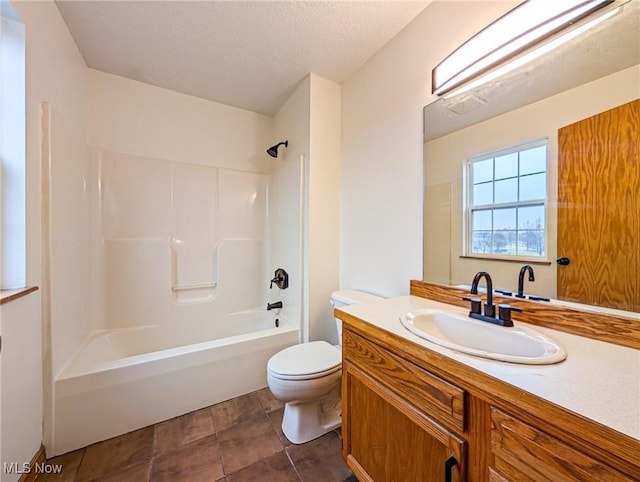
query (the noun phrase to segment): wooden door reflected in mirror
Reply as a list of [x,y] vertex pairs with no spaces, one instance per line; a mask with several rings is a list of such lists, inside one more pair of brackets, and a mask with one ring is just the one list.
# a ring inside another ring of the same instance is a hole
[[557,266],[557,294],[561,299],[640,312],[640,161],[640,99],[558,129],[558,256],[568,258],[569,264]]

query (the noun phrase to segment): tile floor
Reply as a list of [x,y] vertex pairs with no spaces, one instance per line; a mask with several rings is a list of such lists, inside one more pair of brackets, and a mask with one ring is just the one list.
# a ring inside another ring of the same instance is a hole
[[59,475],[43,474],[37,477],[36,482],[58,481],[69,482],[166,482],[214,482],[218,481],[231,482],[330,482],[357,481],[340,457],[341,441],[337,430],[306,444],[292,445],[283,434],[281,428],[284,407],[266,388],[261,390],[71,452],[49,460],[49,464],[60,464],[64,467]]

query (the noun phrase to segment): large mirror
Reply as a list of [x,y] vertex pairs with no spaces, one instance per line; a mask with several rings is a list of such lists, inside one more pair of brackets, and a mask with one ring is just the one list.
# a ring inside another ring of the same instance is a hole
[[[527,263],[535,270],[535,283],[525,276],[524,294],[640,313],[640,144],[638,107],[640,96],[640,1],[632,0],[614,17],[533,62],[475,90],[449,98],[442,98],[424,108],[425,207],[424,212],[424,280],[447,285],[469,285],[475,273],[482,270],[490,272],[495,288],[517,293],[520,268]],[[632,108],[621,113],[616,110],[620,105]],[[591,156],[595,160],[590,166],[583,160]]]

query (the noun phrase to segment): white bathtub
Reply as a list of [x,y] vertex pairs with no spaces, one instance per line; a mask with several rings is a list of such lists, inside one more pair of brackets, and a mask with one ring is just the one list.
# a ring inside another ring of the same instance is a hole
[[266,386],[266,363],[275,352],[299,342],[299,329],[279,315],[279,327],[275,327],[275,313],[263,310],[254,310],[230,314],[222,319],[204,323],[187,321],[175,324],[116,330],[96,333],[85,342],[70,362],[54,380],[54,406],[53,447],[47,447],[49,455],[57,455],[241,395]]

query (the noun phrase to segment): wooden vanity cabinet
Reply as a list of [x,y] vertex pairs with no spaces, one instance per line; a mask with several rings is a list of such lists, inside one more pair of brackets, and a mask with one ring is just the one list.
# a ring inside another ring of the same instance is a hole
[[563,481],[608,482],[640,480],[639,444],[630,443],[615,432],[571,415],[513,387],[496,385],[496,380],[484,380],[478,372],[456,363],[443,370],[451,360],[366,324],[346,316],[343,325],[342,427],[344,459],[360,482],[424,482],[437,481],[500,482]]
[[[350,331],[343,333],[343,372],[342,376],[343,410],[343,455],[359,481],[428,482],[465,481],[466,441],[445,425],[457,426],[462,433],[464,409],[463,391]],[[437,421],[432,414],[440,414],[443,420]]]

